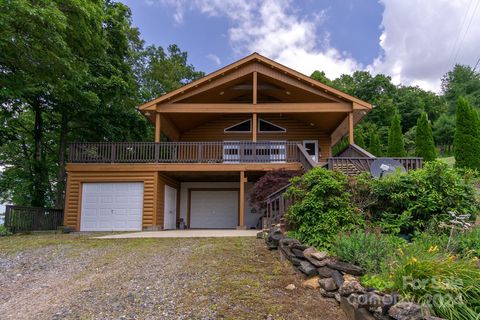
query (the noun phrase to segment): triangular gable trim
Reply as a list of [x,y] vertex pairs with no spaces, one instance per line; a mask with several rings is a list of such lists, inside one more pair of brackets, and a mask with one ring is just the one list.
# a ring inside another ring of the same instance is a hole
[[150,110],[154,110],[156,105],[157,104],[170,99],[175,96],[193,88],[195,88],[206,82],[214,80],[215,78],[223,76],[227,72],[234,70],[245,64],[253,61],[257,61],[269,65],[273,68],[277,68],[285,74],[297,78],[297,80],[306,82],[312,86],[338,97],[347,100],[351,102],[359,108],[371,109],[373,105],[331,87],[315,80],[303,74],[278,63],[257,53],[254,53],[204,77],[194,81],[182,87],[144,104],[138,107],[139,111]]

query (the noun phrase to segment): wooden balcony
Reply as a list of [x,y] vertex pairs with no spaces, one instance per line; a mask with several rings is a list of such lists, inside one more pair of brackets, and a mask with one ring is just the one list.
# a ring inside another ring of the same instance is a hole
[[[348,175],[356,175],[362,172],[370,172],[370,167],[373,161],[377,159],[383,159],[381,158],[357,157],[334,157],[327,160],[326,168],[330,170],[337,170],[342,172]],[[402,157],[400,158],[384,158],[387,159],[393,159],[399,161],[407,171],[412,170],[421,169],[423,165],[422,158],[416,157]]]
[[309,160],[304,158],[306,153],[300,142],[289,141],[285,142],[259,141],[260,142],[240,141],[230,142],[219,141],[217,142],[163,142],[159,143],[151,142],[97,142],[73,143],[69,145],[68,162],[73,163],[280,163],[299,162],[305,165],[310,165]]

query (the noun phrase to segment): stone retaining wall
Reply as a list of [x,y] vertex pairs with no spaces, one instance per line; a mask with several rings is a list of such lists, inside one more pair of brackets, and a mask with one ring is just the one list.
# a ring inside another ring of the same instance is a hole
[[325,252],[321,252],[313,247],[301,244],[298,240],[285,237],[280,228],[273,228],[269,233],[263,232],[259,233],[259,237],[265,238],[267,247],[271,250],[279,250],[280,254],[297,270],[307,278],[304,282],[304,286],[319,291],[323,297],[335,299],[350,320],[369,320],[378,319],[385,320],[389,319],[404,320],[428,320],[441,319],[431,316],[427,308],[411,302],[402,301],[396,293],[384,293],[372,288],[365,288],[361,285],[359,277],[364,274],[364,270],[358,266],[343,262],[334,257],[330,256]]

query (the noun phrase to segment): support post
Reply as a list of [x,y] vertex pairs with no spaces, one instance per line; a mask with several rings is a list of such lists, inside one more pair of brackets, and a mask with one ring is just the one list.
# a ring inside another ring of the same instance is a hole
[[245,173],[244,171],[240,171],[240,179],[239,200],[239,222],[237,228],[241,230],[246,229],[246,227],[244,221],[244,213],[245,205],[244,207],[245,201],[245,182],[247,182],[247,178],[245,177]]
[[255,70],[253,73],[253,95],[252,100],[254,105],[258,104],[257,103],[257,73]]
[[257,115],[258,114],[254,113],[252,115],[252,142],[256,142],[257,140]]
[[349,144],[354,144],[354,125],[353,116],[353,112],[349,112],[348,116],[349,134]]
[[156,114],[155,129],[155,142],[158,143],[160,142],[161,136],[161,114],[157,112]]

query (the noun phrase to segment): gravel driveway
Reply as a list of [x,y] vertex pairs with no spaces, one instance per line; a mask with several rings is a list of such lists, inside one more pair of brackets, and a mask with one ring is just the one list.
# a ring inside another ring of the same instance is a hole
[[[300,288],[303,279],[292,271],[291,267],[279,261],[278,253],[266,250],[262,241],[251,238],[155,239],[120,239],[108,240],[92,239],[84,235],[28,235],[0,238],[0,319],[328,319],[347,319],[334,301],[324,300],[318,292]],[[284,287],[293,282],[299,288],[290,292]]]

